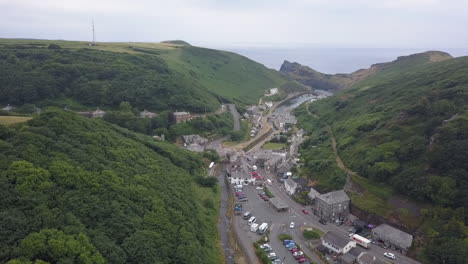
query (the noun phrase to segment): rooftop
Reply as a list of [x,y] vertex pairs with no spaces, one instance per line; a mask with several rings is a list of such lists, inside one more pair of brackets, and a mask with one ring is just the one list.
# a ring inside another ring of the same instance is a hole
[[319,195],[318,198],[322,199],[324,201],[329,204],[333,204],[338,203],[349,201],[350,199],[344,191],[345,190],[341,190],[337,191],[331,192],[328,193]]
[[287,185],[292,187],[297,188],[297,183],[290,178],[289,178],[285,180],[285,184],[287,184]]
[[323,236],[322,240],[327,242],[338,247],[339,248],[344,248],[350,241],[351,240],[347,237],[341,235],[333,231],[329,231]]
[[187,115],[190,113],[186,112],[173,112],[173,115],[177,116],[180,115]]
[[407,248],[411,247],[413,236],[409,234],[391,226],[386,224],[382,224],[372,229],[372,232],[377,234],[380,237],[390,241],[395,244],[397,244],[402,247]]
[[272,198],[270,198],[270,201],[277,210],[287,209],[288,207],[288,205],[282,200],[276,197]]
[[314,199],[321,194],[313,188],[311,188],[308,194],[309,199],[313,200]]

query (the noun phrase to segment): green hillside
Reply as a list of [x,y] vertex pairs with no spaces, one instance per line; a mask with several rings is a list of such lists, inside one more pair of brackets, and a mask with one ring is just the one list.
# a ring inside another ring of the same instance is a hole
[[89,46],[87,42],[8,39],[0,39],[0,71],[5,74],[0,75],[0,103],[8,103],[18,106],[27,103],[33,103],[42,106],[54,105],[85,109],[94,107],[115,108],[123,101],[127,101],[134,107],[141,110],[145,108],[153,111],[172,110],[186,110],[196,112],[214,111],[219,107],[219,100],[234,101],[243,104],[255,103],[268,88],[277,87],[289,80],[280,73],[269,69],[262,65],[239,55],[232,53],[195,47],[172,42],[162,43],[99,43],[95,46]]
[[217,238],[216,225],[218,214],[218,190],[212,181],[202,178],[205,165],[199,156],[182,150],[168,143],[156,142],[148,137],[128,131],[100,120],[88,119],[71,112],[51,109],[26,123],[0,127],[0,237],[0,263],[207,263],[221,263],[221,254],[216,244]]
[[[422,229],[425,233],[425,257],[432,258],[435,263],[462,263],[468,248],[466,241],[468,234],[466,227],[467,219],[463,214],[463,208],[468,208],[468,197],[466,193],[468,186],[468,168],[466,160],[468,154],[468,56],[403,69],[399,71],[383,72],[353,86],[326,99],[302,107],[297,110],[299,125],[307,130],[310,137],[304,144],[301,151],[305,166],[302,173],[318,181],[319,189],[338,189],[344,187],[346,174],[337,165],[333,151],[331,137],[336,138],[337,152],[346,166],[359,175],[352,177],[354,183],[350,193],[354,205],[371,213],[378,214],[390,220],[396,220],[409,229]],[[390,201],[398,194],[442,209],[423,210],[422,216],[403,205],[396,205]],[[448,243],[456,249],[444,251],[435,248],[442,243]],[[440,225],[445,221],[455,226]],[[461,208],[461,212],[455,213],[455,208]],[[420,219],[428,220],[421,225]],[[446,229],[455,228],[451,232]]]
[[415,67],[418,66],[429,64],[450,59],[452,56],[447,53],[439,51],[429,51],[405,56],[399,56],[396,60],[389,62],[375,64],[367,69],[361,69],[348,74],[338,73],[340,74],[325,74],[314,70],[298,63],[292,63],[285,60],[280,69],[280,71],[286,74],[293,79],[301,83],[316,89],[335,91],[351,87],[357,83],[375,78],[380,78],[385,75],[387,77],[402,73]]

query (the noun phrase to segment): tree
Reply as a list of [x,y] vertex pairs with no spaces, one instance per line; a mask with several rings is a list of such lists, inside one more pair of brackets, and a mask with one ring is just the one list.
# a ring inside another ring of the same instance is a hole
[[94,247],[90,242],[87,236],[81,233],[76,235],[68,235],[56,229],[44,229],[39,232],[31,234],[21,241],[19,249],[20,258],[29,260],[42,261],[57,263],[104,264],[105,260],[102,256]]

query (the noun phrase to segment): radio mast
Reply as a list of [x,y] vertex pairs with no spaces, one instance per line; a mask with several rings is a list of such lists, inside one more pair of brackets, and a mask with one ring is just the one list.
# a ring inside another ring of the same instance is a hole
[[96,46],[95,37],[95,31],[94,20],[92,20],[92,44],[91,42],[90,46]]

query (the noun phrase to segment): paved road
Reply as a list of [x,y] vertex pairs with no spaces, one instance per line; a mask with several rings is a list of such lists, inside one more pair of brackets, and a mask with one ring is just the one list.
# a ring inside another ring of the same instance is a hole
[[[297,203],[288,195],[287,195],[282,186],[284,186],[278,182],[274,181],[270,189],[275,196],[281,198],[284,202],[288,204],[292,212],[297,218],[297,223],[305,223],[309,225],[319,229],[324,232],[333,231],[343,234],[344,236],[348,236],[349,233],[346,229],[350,227],[344,225],[342,226],[337,226],[334,224],[330,223],[326,225],[323,225],[318,222],[319,218],[313,215],[306,215],[302,213],[302,209],[306,209],[311,212],[310,208],[308,208]],[[378,257],[383,255],[384,252],[390,252],[394,253],[397,257],[393,263],[404,264],[420,264],[420,263],[397,252],[389,249],[384,249],[380,247],[375,245],[371,245],[371,248],[367,251],[373,254]],[[302,236],[298,237],[301,239],[303,243]]]
[[235,105],[236,104],[228,104],[229,109],[232,115],[234,120],[233,129],[235,131],[239,131],[240,129],[240,114],[239,114]]
[[231,223],[231,219],[229,219],[227,215],[229,203],[229,191],[228,187],[224,182],[224,176],[221,170],[218,176],[219,183],[222,190],[221,194],[220,213],[218,223],[218,233],[220,234],[221,246],[223,248],[225,259],[225,263],[230,264],[235,264],[234,259],[234,254],[233,247],[230,243],[228,229],[229,231],[229,224]]

